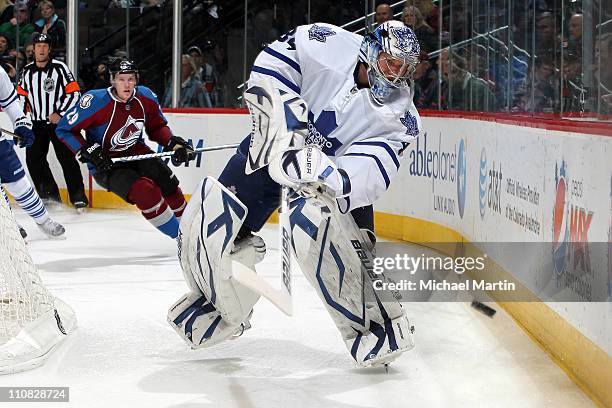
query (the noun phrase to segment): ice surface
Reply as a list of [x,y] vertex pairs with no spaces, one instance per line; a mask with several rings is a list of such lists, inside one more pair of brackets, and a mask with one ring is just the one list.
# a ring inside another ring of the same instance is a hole
[[[492,320],[464,303],[413,303],[406,306],[415,329],[416,348],[391,365],[388,375],[384,369],[359,369],[355,367],[335,328],[314,291],[303,276],[294,273],[295,317],[285,316],[263,298],[256,306],[251,329],[240,338],[208,349],[191,351],[165,321],[168,307],[187,290],[176,258],[174,242],[155,230],[137,212],[92,210],[81,216],[63,207],[52,209],[52,215],[67,227],[66,241],[47,241],[26,215],[18,211],[17,216],[30,234],[28,247],[47,287],[75,309],[79,322],[78,331],[62,345],[43,367],[28,372],[0,377],[0,386],[70,386],[70,404],[53,404],[59,407],[217,407],[299,408],[304,407],[581,407],[594,405],[566,375],[511,319],[500,307]],[[267,267],[258,271],[271,278],[276,276],[274,259],[278,255],[275,229],[272,225],[261,233],[268,244]],[[2,407],[40,407],[46,404],[2,403]]]

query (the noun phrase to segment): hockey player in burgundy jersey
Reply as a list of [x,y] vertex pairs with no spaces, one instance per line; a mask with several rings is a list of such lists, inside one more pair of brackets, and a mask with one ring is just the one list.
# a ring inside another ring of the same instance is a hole
[[[163,233],[173,238],[177,237],[180,218],[186,205],[178,180],[169,167],[161,159],[151,159],[113,164],[111,158],[153,153],[143,140],[143,129],[151,140],[157,142],[166,150],[175,152],[172,158],[173,164],[185,163],[193,157],[193,148],[183,139],[173,135],[162,112],[155,94],[147,87],[138,84],[138,70],[134,63],[128,60],[117,60],[111,67],[111,88],[93,90],[84,94],[77,105],[70,109],[57,125],[57,135],[81,160],[87,164],[97,183],[140,209],[144,217]],[[81,130],[86,130],[86,138],[81,135]]]

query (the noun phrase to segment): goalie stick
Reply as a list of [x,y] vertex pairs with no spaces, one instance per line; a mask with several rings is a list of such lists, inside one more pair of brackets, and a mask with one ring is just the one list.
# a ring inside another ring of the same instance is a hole
[[[290,94],[277,90],[267,81],[262,81],[248,88],[244,93],[244,99],[250,112],[253,123],[251,141],[249,149],[246,173],[249,174],[268,165],[275,156],[296,142],[296,136],[299,138],[301,132],[307,129],[307,109],[304,101]],[[237,266],[233,269],[233,277],[239,282],[248,287],[255,292],[265,297],[287,315],[292,315],[291,261],[293,246],[291,240],[291,229],[289,215],[289,199],[291,192],[291,188],[283,186],[281,190],[281,205],[279,213],[280,288],[276,288],[262,277],[247,269]],[[288,126],[287,116],[290,120],[292,126]]]
[[233,262],[232,267],[232,274],[233,278],[253,291],[263,296],[288,316],[292,316],[293,312],[292,302],[291,269],[291,241],[289,219],[289,201],[290,189],[287,187],[282,187],[281,195],[282,195],[281,207],[279,211],[279,244],[280,258],[281,283],[280,288],[276,288],[260,276],[239,262]]

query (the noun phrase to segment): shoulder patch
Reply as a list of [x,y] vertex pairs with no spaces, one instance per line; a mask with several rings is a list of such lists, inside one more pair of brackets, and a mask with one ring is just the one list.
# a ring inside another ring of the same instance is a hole
[[88,93],[87,93],[81,97],[79,104],[80,108],[85,109],[89,108],[91,105],[91,101],[92,101],[94,97],[92,94]]
[[318,26],[315,24],[310,27],[308,31],[309,40],[314,40],[325,43],[328,36],[332,36],[337,33],[330,28],[322,26]]
[[400,123],[407,128],[406,133],[408,135],[414,136],[418,136],[419,132],[419,130],[417,120],[409,111],[406,111],[404,116],[400,118]]

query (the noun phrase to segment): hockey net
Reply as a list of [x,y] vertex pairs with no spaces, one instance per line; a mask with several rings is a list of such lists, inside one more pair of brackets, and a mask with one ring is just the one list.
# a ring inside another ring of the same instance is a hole
[[43,284],[21,236],[11,210],[2,193],[0,193],[0,374],[22,371],[41,365],[57,345],[76,328],[76,319],[74,313],[70,307],[52,295]]

